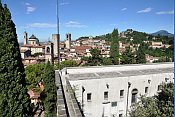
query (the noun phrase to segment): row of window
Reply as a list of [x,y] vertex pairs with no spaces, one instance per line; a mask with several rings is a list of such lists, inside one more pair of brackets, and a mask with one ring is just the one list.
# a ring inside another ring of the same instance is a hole
[[[137,89],[133,89],[132,92],[132,97],[131,101],[132,103],[136,102],[136,97],[138,96],[136,96],[138,92],[138,90]],[[93,95],[91,93],[87,93],[87,101],[91,101],[91,96]],[[107,100],[108,98],[108,91],[105,91],[104,94],[104,99]],[[124,97],[124,90],[120,90],[120,97]],[[157,91],[160,91],[161,89],[161,85],[158,85]],[[148,93],[148,87],[145,87],[145,93]]]

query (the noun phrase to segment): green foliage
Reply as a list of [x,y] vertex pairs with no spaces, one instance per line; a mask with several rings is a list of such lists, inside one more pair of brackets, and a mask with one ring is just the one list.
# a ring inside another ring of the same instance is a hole
[[131,111],[129,113],[130,117],[173,117],[174,115],[174,84],[172,83],[167,83],[169,84],[164,84],[162,89],[161,92],[159,92],[157,96],[152,97],[148,97],[142,96],[141,97],[139,102],[131,106]]
[[25,68],[26,78],[27,86],[28,84],[28,89],[30,89],[35,88],[37,83],[43,79],[44,72],[45,64],[33,64],[35,65],[30,65]]
[[112,40],[110,50],[110,56],[113,60],[113,64],[119,64],[119,60],[118,62],[119,58],[119,47],[118,34],[118,29],[114,29],[112,33]]
[[169,84],[164,84],[162,88],[162,91],[158,93],[158,97],[157,95],[156,97],[158,101],[157,104],[158,102],[158,107],[161,113],[161,115],[159,116],[164,117],[173,117],[174,115],[174,84],[172,83],[167,83]]
[[92,49],[91,48],[90,52],[92,56],[93,57],[89,57],[87,62],[86,65],[88,66],[92,66],[101,65],[101,59],[100,50],[96,48]]
[[11,19],[11,15],[9,9],[8,10],[6,3],[3,8],[0,0],[0,49],[0,99],[0,116],[3,117],[27,117],[32,116],[32,109],[30,105],[30,101],[27,92],[26,83],[25,78],[24,67],[22,63],[21,57],[19,49],[19,45],[17,41],[17,36],[16,32],[15,25]]
[[138,64],[142,63],[146,63],[146,60],[144,48],[144,44],[141,44],[141,47],[140,45],[136,53],[136,63]]
[[92,59],[99,59],[100,57],[100,50],[96,48],[90,50],[90,54],[92,55]]
[[43,82],[44,86],[44,90],[41,94],[41,98],[44,103],[45,113],[44,112],[45,116],[46,117],[56,117],[56,106],[57,96],[56,89],[55,78],[55,74],[54,67],[49,63],[51,62],[48,62],[45,67],[44,71]]
[[[78,66],[77,62],[73,60],[65,60],[64,62],[63,60],[60,64],[60,69],[63,69],[65,67],[74,67]],[[58,65],[57,64],[57,66],[58,66]]]
[[83,61],[88,61],[88,58],[90,57],[86,57],[84,56],[80,59]]
[[133,52],[132,51],[130,47],[126,48],[125,52],[122,54],[121,63],[124,64],[132,64],[136,63],[135,57]]
[[113,63],[112,64],[112,59],[110,58],[102,58],[102,64],[105,65],[112,65]]
[[155,100],[157,100],[153,97],[148,97],[142,96],[141,95],[140,100],[139,102],[132,105],[131,108],[131,112],[129,113],[130,117],[159,117],[160,113],[159,108],[158,110],[158,106]]

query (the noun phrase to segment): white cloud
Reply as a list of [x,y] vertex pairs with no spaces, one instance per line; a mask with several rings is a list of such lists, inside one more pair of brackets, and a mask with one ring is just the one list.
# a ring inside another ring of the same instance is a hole
[[32,4],[28,3],[25,3],[25,5],[30,6]]
[[84,25],[78,22],[74,21],[70,21],[66,23],[65,22],[65,27],[79,28],[87,28],[89,26],[85,25]]
[[26,10],[27,14],[29,14],[35,11],[37,9],[34,7],[29,3],[25,3],[27,11]]
[[66,2],[61,3],[58,5],[62,6],[67,5],[70,3]]
[[157,15],[161,15],[168,14],[174,14],[174,10],[170,10],[172,11],[164,11],[156,12]]
[[26,24],[28,25],[22,27],[26,28],[56,28],[57,26],[57,24],[43,23],[33,23],[31,24]]
[[146,8],[142,10],[136,12],[139,13],[147,13],[152,11],[152,8],[148,7],[150,8]]
[[27,14],[31,14],[30,13],[35,11],[37,9],[35,7],[27,6]]
[[121,11],[123,11],[127,10],[127,8],[122,8]]

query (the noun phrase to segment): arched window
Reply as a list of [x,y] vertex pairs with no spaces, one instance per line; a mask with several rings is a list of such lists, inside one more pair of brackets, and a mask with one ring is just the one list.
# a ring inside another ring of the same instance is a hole
[[137,89],[133,89],[132,92],[131,103],[133,103],[137,102],[137,98],[138,90]]
[[46,52],[49,53],[50,53],[50,49],[51,48],[47,47]]

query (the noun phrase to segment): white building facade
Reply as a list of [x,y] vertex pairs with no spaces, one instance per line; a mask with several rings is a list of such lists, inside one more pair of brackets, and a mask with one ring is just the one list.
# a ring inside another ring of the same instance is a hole
[[[67,68],[66,71],[66,76],[71,84],[72,87],[75,91],[76,96],[78,101],[82,107],[85,117],[124,117],[130,108],[132,103],[138,102],[140,95],[151,96],[156,95],[160,88],[163,83],[174,82],[174,63],[156,63],[156,64],[122,65],[113,66],[87,67]],[[65,74],[65,73],[62,73],[62,77]]]

